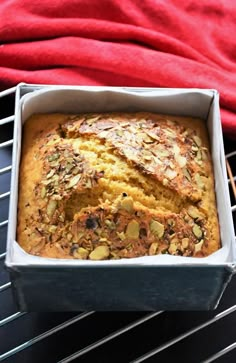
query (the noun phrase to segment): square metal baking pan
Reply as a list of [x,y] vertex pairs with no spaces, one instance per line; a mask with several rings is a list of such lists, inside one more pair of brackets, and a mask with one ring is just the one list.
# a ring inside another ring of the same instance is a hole
[[[233,226],[228,190],[219,107],[219,96],[216,90],[184,89],[165,89],[92,87],[48,86],[19,84],[17,88],[16,96],[12,175],[6,265],[10,273],[14,294],[21,311],[62,311],[101,310],[207,310],[215,308],[235,269],[235,246]],[[217,204],[221,233],[222,248],[210,257],[199,259],[168,256],[159,256],[156,260],[139,258],[125,261],[88,261],[48,259],[29,255],[20,248],[16,240],[17,205],[18,193],[18,179],[20,160],[22,123],[33,112],[94,112],[98,111],[148,111],[160,113],[200,117],[205,120],[208,128],[212,152],[216,187]]]

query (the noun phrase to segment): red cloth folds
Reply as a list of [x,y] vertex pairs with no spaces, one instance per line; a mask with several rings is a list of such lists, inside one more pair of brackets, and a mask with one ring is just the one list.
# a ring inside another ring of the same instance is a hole
[[216,89],[220,92],[223,128],[225,132],[236,135],[236,2],[229,0],[204,0],[198,2],[194,0],[142,0],[51,0],[1,0],[0,7],[0,88],[7,88],[20,82],[54,84],[97,85],[155,87],[191,87]]

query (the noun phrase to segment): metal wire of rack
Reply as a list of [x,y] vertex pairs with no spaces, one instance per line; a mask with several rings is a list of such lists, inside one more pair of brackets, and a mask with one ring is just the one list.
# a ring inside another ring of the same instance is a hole
[[[14,98],[16,87],[0,92],[0,115],[7,109],[8,114],[0,120],[0,280],[0,361],[17,362],[26,362],[67,363],[72,361],[95,362],[128,362],[137,363],[146,361],[151,362],[168,362],[181,355],[181,362],[200,362],[209,363],[214,361],[223,362],[231,362],[236,361],[236,345],[235,336],[236,330],[232,328],[233,321],[236,321],[236,297],[233,293],[232,284],[236,282],[234,278],[227,290],[218,309],[213,312],[166,312],[160,311],[152,313],[97,313],[92,311],[79,313],[28,313],[16,311],[13,299],[10,293],[11,287],[7,274],[4,269],[5,247],[8,207],[10,191],[4,188],[9,188],[10,184],[11,162],[5,163],[11,159],[11,149],[13,141],[10,135],[13,129],[14,119],[13,110]],[[204,347],[198,355],[194,346],[204,346],[204,340],[213,338],[215,344],[209,348]],[[231,166],[236,158],[236,151],[232,151],[225,156]],[[236,170],[231,169],[232,174],[229,180],[229,188],[236,179]],[[228,340],[221,334],[225,326],[228,329]],[[68,344],[68,337],[78,337],[78,339],[72,339]],[[232,212],[236,212],[236,205],[232,205]],[[229,330],[233,330],[231,335],[229,338]]]

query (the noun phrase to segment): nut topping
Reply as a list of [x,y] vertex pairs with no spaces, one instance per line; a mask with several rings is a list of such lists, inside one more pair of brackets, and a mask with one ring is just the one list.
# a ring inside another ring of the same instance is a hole
[[127,226],[126,233],[127,238],[134,239],[138,239],[139,237],[139,228],[140,230],[139,223],[135,220],[133,220],[129,222]]
[[192,229],[193,232],[197,239],[201,239],[201,238],[203,234],[203,233],[199,225],[195,224],[194,225]]
[[159,221],[152,220],[150,224],[150,229],[152,233],[153,234],[158,238],[159,238],[163,237],[164,233],[164,225],[158,222]]
[[47,206],[47,213],[49,217],[52,217],[57,207],[57,201],[53,200],[50,200]]
[[158,243],[155,242],[151,244],[149,248],[149,255],[151,256],[156,254],[158,247]]
[[182,247],[185,249],[187,249],[189,245],[189,238],[183,238],[182,241]]
[[81,175],[79,174],[75,176],[70,179],[69,183],[66,187],[66,189],[72,188],[73,187],[80,181],[81,177]]
[[177,176],[177,172],[176,171],[171,169],[168,167],[165,171],[164,173],[167,178],[171,180],[175,178]]
[[87,258],[89,254],[89,253],[85,248],[79,247],[79,248],[74,250],[73,255],[75,258],[82,259],[87,259]]
[[194,141],[199,148],[202,144],[202,142],[199,136],[195,135],[194,134],[193,139]]
[[190,206],[187,211],[191,218],[192,217],[194,219],[202,219],[204,216],[196,207],[192,206]]
[[186,178],[190,183],[192,179],[191,180],[191,176],[189,170],[186,168],[184,168],[183,171],[183,173]]
[[178,156],[175,156],[175,158],[180,167],[183,168],[185,166],[186,166],[187,161],[186,157],[180,155],[176,155]]
[[120,205],[121,209],[124,209],[130,213],[134,212],[133,211],[133,199],[130,197],[125,197],[122,201],[121,199]]
[[109,257],[110,251],[108,246],[97,246],[89,255],[89,259],[94,260],[103,260]]
[[43,199],[46,195],[46,189],[44,185],[41,190],[41,198]]
[[204,241],[205,240],[201,240],[200,242],[194,245],[195,253],[198,252],[200,252],[202,248]]

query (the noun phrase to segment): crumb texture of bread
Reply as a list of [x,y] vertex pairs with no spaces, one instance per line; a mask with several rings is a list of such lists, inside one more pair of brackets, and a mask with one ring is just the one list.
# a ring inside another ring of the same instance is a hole
[[30,117],[24,124],[20,171],[17,234],[17,241],[27,253],[43,257],[98,260],[128,258],[161,254],[200,257],[208,256],[220,248],[219,228],[215,197],[213,172],[207,132],[204,121],[188,117],[171,116],[144,112],[137,113],[65,114],[37,114]]

